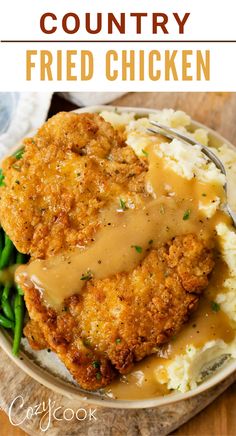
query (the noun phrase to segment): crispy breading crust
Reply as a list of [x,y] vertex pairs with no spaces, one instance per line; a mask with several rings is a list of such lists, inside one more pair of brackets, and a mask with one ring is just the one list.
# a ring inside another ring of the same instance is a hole
[[[39,328],[50,348],[57,353],[74,377],[83,388],[93,390],[106,385],[112,380],[117,373],[125,374],[130,371],[134,363],[157,351],[158,347],[163,344],[179,331],[183,323],[187,321],[191,313],[196,307],[200,294],[208,284],[208,276],[214,265],[212,252],[195,236],[190,234],[185,236],[177,237],[157,250],[152,249],[140,265],[129,273],[123,273],[101,280],[91,280],[85,285],[81,294],[72,296],[65,302],[64,309],[60,314],[44,305],[37,290],[33,286],[29,288],[22,282],[25,292],[25,298],[30,317],[39,324]],[[25,332],[26,336],[30,337],[30,328],[26,327]]]
[[119,134],[97,114],[59,113],[43,125],[34,138],[24,140],[25,152],[22,158],[18,160],[14,157],[10,157],[4,160],[3,169],[5,186],[0,187],[0,221],[4,229],[20,252],[27,253],[36,258],[44,258],[78,245],[85,245],[91,241],[99,225],[98,218],[99,210],[109,202],[111,198],[118,198],[123,193],[128,193],[135,205],[138,194],[145,192],[144,178],[147,167],[145,159],[141,160],[137,158],[132,149],[125,144]]

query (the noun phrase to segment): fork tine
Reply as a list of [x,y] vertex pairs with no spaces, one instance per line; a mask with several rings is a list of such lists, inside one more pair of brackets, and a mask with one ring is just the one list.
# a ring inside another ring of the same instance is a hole
[[150,133],[154,133],[156,136],[156,134],[160,134],[171,140],[172,140],[176,137],[173,135],[171,135],[167,133],[163,132],[160,130],[156,130],[152,128],[147,128],[147,131]]
[[182,134],[176,129],[172,128],[168,126],[164,126],[164,125],[156,121],[152,120],[150,120],[150,124],[151,124],[156,127],[157,127],[162,130],[167,132],[168,134],[172,133],[170,134],[174,135],[174,138],[178,137],[180,139],[190,143],[192,145],[199,144],[202,148],[202,145],[197,142],[187,135],[186,134]]

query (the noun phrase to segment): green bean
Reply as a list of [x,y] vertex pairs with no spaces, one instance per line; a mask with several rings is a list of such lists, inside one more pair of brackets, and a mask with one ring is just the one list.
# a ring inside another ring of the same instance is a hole
[[6,242],[7,243],[9,238],[7,234],[4,232],[4,236],[5,244],[6,246]]
[[5,177],[1,168],[0,169],[0,186],[5,186],[5,182],[4,181]]
[[7,283],[4,288],[3,290],[2,297],[1,296],[2,300],[7,300],[9,297],[10,292],[10,288],[11,288],[9,283]]
[[24,294],[23,290],[21,288],[18,284],[16,284],[16,288],[18,292],[19,295],[23,296]]
[[13,249],[9,260],[8,266],[10,266],[16,264],[16,258],[17,252],[14,246],[13,245]]
[[11,286],[8,283],[4,288],[1,300],[2,309],[6,317],[11,320],[14,321],[15,317],[14,316],[14,312],[12,309],[9,298]]
[[11,306],[10,302],[7,300],[6,302],[5,300],[3,304],[2,302],[2,309],[5,316],[10,320],[14,322],[15,316],[14,318],[14,313]]
[[17,294],[15,298],[14,304],[15,322],[15,326],[13,343],[13,347],[12,351],[14,355],[17,355],[19,351],[21,339],[22,337],[23,328],[24,314],[24,303],[23,298],[21,295]]
[[6,318],[2,315],[0,315],[0,326],[6,328],[15,330],[14,329],[14,322]]
[[14,251],[14,246],[12,242],[9,237],[5,234],[5,247],[4,247],[1,255],[0,264],[0,270],[8,266],[11,256]]
[[1,258],[2,251],[4,247],[4,232],[2,228],[0,230],[0,256]]
[[[10,295],[12,285],[8,280],[3,290],[0,286],[0,297],[2,314],[0,314],[0,325],[1,327],[13,330],[14,334],[12,351],[14,355],[18,355],[23,330],[24,314],[24,305],[23,292],[19,285],[14,284],[15,295],[14,301]],[[12,242],[5,232],[4,233],[0,227],[0,271],[15,264],[27,263],[27,257],[23,254],[18,252],[15,248]],[[15,155],[16,159],[20,159],[23,153],[23,149],[20,154]]]
[[18,252],[17,253],[16,260],[16,264],[22,264],[26,263],[26,255],[22,253]]

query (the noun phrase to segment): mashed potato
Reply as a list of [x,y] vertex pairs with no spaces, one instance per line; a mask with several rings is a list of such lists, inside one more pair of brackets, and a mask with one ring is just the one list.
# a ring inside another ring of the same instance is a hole
[[103,111],[101,114],[101,115],[105,120],[106,121],[111,123],[115,128],[119,127],[123,127],[127,125],[129,125],[130,122],[134,120],[135,116],[135,113],[131,113],[126,112],[122,113],[118,113],[113,111]]
[[216,300],[216,301],[221,307],[228,316],[232,320],[236,323],[236,234],[233,229],[229,229],[226,225],[222,223],[216,227],[217,233],[219,237],[219,242],[223,259],[224,259],[228,266],[229,270],[229,278],[226,279],[224,283],[224,292],[218,294]]
[[189,180],[197,177],[201,181],[206,183],[224,185],[225,181],[225,177],[219,169],[211,162],[207,158],[201,151],[201,149],[198,145],[190,146],[184,143],[177,139],[173,139],[170,143],[164,143],[159,145],[156,150],[156,154],[164,158],[166,163],[166,167],[170,168],[178,174],[185,178]]
[[212,149],[215,154],[220,158],[224,165],[226,170],[227,176],[227,184],[228,200],[232,208],[232,209],[236,211],[236,197],[235,193],[236,179],[236,152],[225,144],[224,144],[218,148],[214,148]]
[[179,390],[180,392],[184,392],[196,388],[198,383],[202,381],[204,377],[220,366],[231,358],[236,358],[236,338],[232,343],[228,344],[221,340],[211,341],[207,342],[202,348],[197,348],[192,345],[186,346],[186,353],[175,357],[168,365],[156,368],[156,377],[160,384],[167,384],[169,390]]

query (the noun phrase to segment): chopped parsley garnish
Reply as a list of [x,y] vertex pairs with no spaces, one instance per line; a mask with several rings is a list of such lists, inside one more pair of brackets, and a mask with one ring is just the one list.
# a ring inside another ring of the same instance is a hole
[[126,202],[120,198],[119,202],[120,200],[120,206],[123,211],[125,211],[127,209],[126,204]]
[[0,186],[5,186],[4,180],[5,176],[4,175],[2,169],[0,169]]
[[117,345],[118,344],[121,343],[121,339],[119,338],[118,337],[115,341]]
[[153,240],[151,240],[153,239],[149,240],[148,244],[150,245],[153,244]]
[[211,307],[212,311],[216,312],[220,311],[220,305],[214,301],[211,302]]
[[99,372],[97,373],[96,374],[96,379],[99,380],[100,380],[102,376],[100,372]]
[[98,361],[94,361],[93,363],[92,361],[92,366],[95,368],[100,368],[100,362]]
[[202,193],[202,196],[205,197],[208,195],[206,193]]
[[136,252],[138,253],[142,253],[142,247],[141,246],[133,245],[130,247],[135,248]]
[[85,338],[83,341],[83,344],[88,347],[92,344],[91,343],[89,339]]
[[188,220],[190,216],[191,211],[189,210],[191,209],[189,209],[185,211],[183,215],[183,220]]
[[16,180],[15,183],[19,185],[20,185],[20,181],[18,180]]
[[17,160],[21,159],[23,155],[25,150],[23,146],[22,148],[15,152],[13,155]]
[[148,152],[146,150],[142,149],[142,153],[143,153],[145,157],[148,157]]
[[80,280],[87,281],[91,280],[93,275],[92,274],[91,270],[90,272],[89,270],[86,274],[82,274],[81,278],[80,279]]

